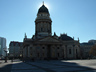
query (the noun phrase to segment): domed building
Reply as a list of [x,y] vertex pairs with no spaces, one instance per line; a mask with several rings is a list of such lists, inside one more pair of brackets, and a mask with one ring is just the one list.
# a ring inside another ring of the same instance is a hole
[[79,50],[80,46],[79,41],[78,39],[77,41],[72,38],[69,36],[66,35],[68,34],[62,34],[59,36],[55,35],[57,34],[55,32],[53,36],[52,35],[52,21],[50,17],[50,14],[46,6],[44,4],[39,8],[36,19],[35,20],[35,36],[34,34],[32,38],[27,38],[26,33],[25,36],[23,43],[23,55],[24,59],[34,59],[38,60],[38,59],[40,60],[49,59],[47,60],[52,59],[75,59],[80,58],[80,48]]

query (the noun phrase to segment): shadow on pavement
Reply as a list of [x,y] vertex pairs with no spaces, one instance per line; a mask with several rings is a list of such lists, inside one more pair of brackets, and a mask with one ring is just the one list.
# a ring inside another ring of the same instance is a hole
[[51,71],[54,72],[59,72],[64,71],[62,72],[68,71],[73,72],[73,71],[77,72],[78,70],[78,72],[82,71],[91,72],[96,72],[94,71],[95,69],[87,67],[88,66],[83,66],[79,65],[76,63],[68,62],[64,62],[63,60],[63,62],[60,60],[51,60],[49,61],[43,61],[29,62],[25,62],[30,65],[31,65],[40,69],[42,69],[49,72]]
[[[44,60],[45,61],[35,61],[33,62],[29,61],[23,62],[17,61],[19,62],[13,62],[14,67],[12,72],[36,72],[34,71],[42,72],[42,71],[49,72],[62,72],[60,71],[66,72],[70,71],[71,72],[82,72],[82,71],[86,72],[84,71],[89,72],[95,72],[93,68],[90,68],[85,66],[81,66],[76,63],[64,62],[63,60],[63,62],[60,60],[52,60],[48,61]],[[6,65],[0,68],[0,72],[11,72],[12,66],[12,64],[6,64]],[[41,71],[39,71],[40,69]]]
[[[11,70],[12,64],[7,64],[1,67],[1,65],[0,67],[0,72],[11,72]],[[1,64],[2,65],[1,63],[0,66]]]

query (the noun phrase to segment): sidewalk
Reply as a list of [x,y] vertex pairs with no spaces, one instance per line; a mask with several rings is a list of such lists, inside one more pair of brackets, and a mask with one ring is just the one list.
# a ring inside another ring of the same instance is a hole
[[4,62],[4,60],[0,60],[0,64]]
[[11,68],[12,64],[11,60],[7,60],[7,63],[5,63],[5,60],[3,60],[1,61],[0,59],[0,72],[11,72]]

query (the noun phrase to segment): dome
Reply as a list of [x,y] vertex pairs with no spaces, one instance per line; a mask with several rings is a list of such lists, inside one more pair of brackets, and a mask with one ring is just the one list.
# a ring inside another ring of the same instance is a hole
[[64,41],[69,41],[73,40],[73,39],[65,34],[63,34],[58,38]]
[[38,13],[43,13],[41,12],[45,13],[44,12],[49,14],[49,12],[47,8],[47,6],[46,8],[44,4],[39,8]]

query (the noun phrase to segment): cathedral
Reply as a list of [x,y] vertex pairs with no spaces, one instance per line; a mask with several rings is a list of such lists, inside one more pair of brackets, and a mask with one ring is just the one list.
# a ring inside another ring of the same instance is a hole
[[42,60],[62,59],[76,59],[80,58],[80,45],[79,40],[74,40],[74,38],[72,38],[69,36],[66,35],[68,34],[62,34],[59,36],[55,35],[57,34],[55,32],[53,36],[52,33],[52,21],[50,17],[50,14],[46,6],[44,4],[39,8],[36,19],[35,20],[35,35],[32,36],[32,38],[27,38],[27,37],[25,33],[25,37],[23,41],[23,58],[26,59]]

